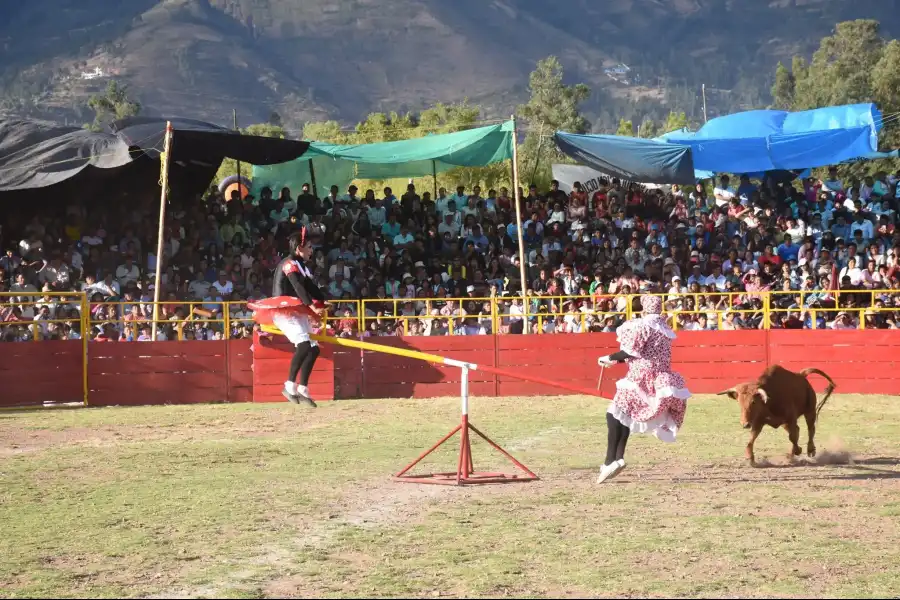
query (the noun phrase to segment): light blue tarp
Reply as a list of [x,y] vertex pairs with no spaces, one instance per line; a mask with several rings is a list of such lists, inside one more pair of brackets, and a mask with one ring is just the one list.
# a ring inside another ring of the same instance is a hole
[[690,184],[694,182],[694,165],[692,161],[692,152],[689,146],[669,144],[663,142],[630,137],[606,135],[585,135],[557,132],[554,137],[559,150],[578,162],[615,177],[638,182],[663,184],[667,183]]
[[696,132],[681,130],[665,134],[655,140],[670,144],[690,147],[693,151],[693,160],[697,178],[705,178],[717,173],[741,173],[754,174],[777,170],[799,170],[837,164],[854,160],[891,157],[878,152],[878,134],[882,125],[882,116],[874,104],[857,104],[824,108],[793,113],[783,111],[761,110],[744,112],[713,119]]

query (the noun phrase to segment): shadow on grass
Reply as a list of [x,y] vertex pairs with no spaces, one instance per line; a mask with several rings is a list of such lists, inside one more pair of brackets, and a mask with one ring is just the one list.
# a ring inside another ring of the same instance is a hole
[[[874,457],[841,463],[823,461],[819,462],[804,458],[785,463],[773,463],[766,461],[759,461],[754,467],[748,464],[738,465],[700,465],[690,474],[675,471],[665,474],[665,467],[656,467],[642,474],[639,469],[632,470],[630,476],[624,474],[615,480],[624,483],[648,482],[655,483],[695,483],[699,484],[712,482],[723,483],[768,483],[778,481],[807,481],[826,480],[839,481],[900,479],[900,471],[874,468],[876,466],[895,467],[900,466],[900,458],[884,457]],[[571,472],[599,472],[601,465],[569,468]],[[778,471],[782,473],[769,477],[763,476],[766,471]],[[810,475],[800,474],[807,469],[813,469]],[[822,472],[824,467],[830,467],[832,471]]]

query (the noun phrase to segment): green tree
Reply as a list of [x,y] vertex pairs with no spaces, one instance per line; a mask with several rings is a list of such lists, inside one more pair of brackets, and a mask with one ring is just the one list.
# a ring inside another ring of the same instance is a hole
[[668,133],[687,128],[691,125],[684,111],[680,112],[670,111],[670,112],[664,124],[662,133]]
[[658,129],[656,123],[651,118],[647,117],[641,124],[639,132],[641,138],[650,139],[655,138],[658,134]]
[[[883,115],[895,114],[900,112],[900,41],[894,40],[885,46],[881,58],[872,70],[871,74],[874,99]],[[880,137],[880,143],[883,148],[892,149],[900,147],[900,126],[896,119],[886,119]],[[876,161],[869,166],[869,171],[873,172],[878,170],[895,171],[900,168],[900,160]]]
[[341,124],[336,121],[331,120],[320,122],[310,122],[305,125],[303,129],[303,139],[311,141],[325,142],[335,144],[343,144],[349,141],[349,133],[342,131]]
[[518,107],[517,114],[528,121],[528,132],[519,155],[520,181],[526,187],[526,180],[536,179],[546,185],[551,178],[551,163],[569,160],[558,151],[555,145],[548,141],[553,131],[563,131],[573,133],[586,133],[590,125],[579,111],[579,107],[591,94],[590,88],[583,83],[565,85],[563,67],[554,55],[538,61],[535,70],[529,75],[529,87],[530,97],[527,103]]
[[869,102],[873,99],[872,70],[881,58],[885,43],[879,33],[879,22],[872,20],[855,20],[837,24],[834,35],[823,38],[819,48],[814,54],[807,73],[799,77],[795,74],[796,85],[793,108],[797,110],[864,102]]
[[900,41],[892,40],[884,49],[880,59],[871,72],[873,97],[883,114],[890,114],[900,111]]
[[95,114],[94,122],[84,127],[96,131],[102,130],[104,125],[116,120],[138,115],[142,108],[140,103],[129,98],[127,86],[112,79],[108,84],[104,94],[91,96],[88,102],[88,106]]
[[771,89],[771,93],[773,98],[773,108],[781,110],[788,110],[792,108],[794,103],[795,81],[793,73],[786,68],[783,63],[779,62],[776,70],[775,83]]
[[286,135],[283,127],[269,123],[252,124],[242,130],[242,134],[265,137],[285,139]]
[[623,136],[635,137],[633,124],[631,120],[620,119],[620,121],[615,135]]

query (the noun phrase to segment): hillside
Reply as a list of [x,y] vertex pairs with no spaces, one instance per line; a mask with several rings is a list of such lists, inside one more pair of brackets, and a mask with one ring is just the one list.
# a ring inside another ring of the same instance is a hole
[[[296,130],[304,121],[331,118],[355,122],[371,111],[417,109],[439,101],[469,100],[484,107],[487,116],[508,115],[525,96],[528,75],[538,59],[554,53],[564,63],[569,80],[586,82],[595,90],[585,112],[604,123],[633,112],[663,110],[661,103],[698,115],[697,89],[704,82],[710,90],[711,113],[765,103],[775,63],[797,52],[810,53],[838,21],[856,18],[879,18],[890,35],[897,0],[568,0],[554,4],[541,0],[131,0],[119,4],[101,0],[32,0],[7,9],[0,27],[0,110],[15,114],[90,121],[84,103],[89,95],[103,88],[109,75],[127,83],[148,112],[190,116],[228,124],[234,107],[243,124],[264,120],[275,110]],[[632,68],[630,86],[613,80],[603,70],[623,61]],[[105,76],[88,80],[81,75],[99,68]]]

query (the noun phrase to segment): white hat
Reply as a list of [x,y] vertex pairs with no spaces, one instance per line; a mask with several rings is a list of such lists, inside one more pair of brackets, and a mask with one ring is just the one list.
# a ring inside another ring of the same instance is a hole
[[475,291],[475,287],[473,285],[469,285],[466,289],[467,292],[473,292]]
[[420,267],[424,268],[425,266],[424,262],[422,261],[416,261],[414,265],[416,268],[420,268]]
[[408,272],[407,272],[403,274],[402,279],[413,278],[415,277]]

